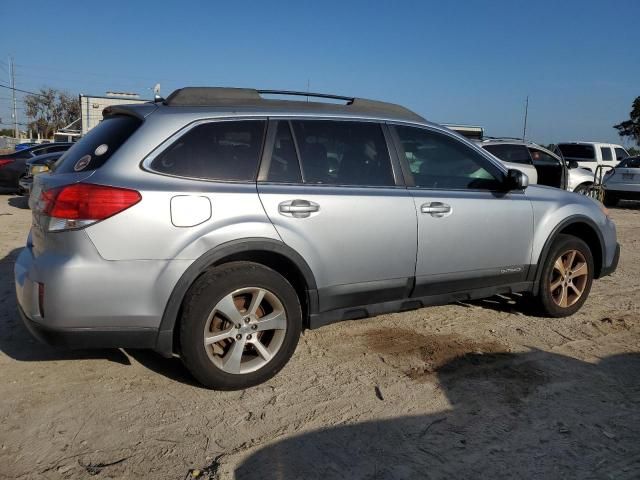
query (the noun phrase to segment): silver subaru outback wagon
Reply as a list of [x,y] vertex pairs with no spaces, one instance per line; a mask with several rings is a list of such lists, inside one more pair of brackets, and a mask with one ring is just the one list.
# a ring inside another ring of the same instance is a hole
[[240,389],[260,383],[275,375],[292,356],[302,330],[340,321],[511,292],[528,292],[536,297],[543,314],[558,317],[574,314],[585,302],[593,280],[615,271],[619,255],[615,229],[604,208],[592,199],[541,186],[528,186],[526,174],[503,167],[495,158],[463,138],[401,106],[369,100],[304,93],[318,102],[283,100],[297,93],[221,88],[184,88],[154,103],[106,108],[103,121],[59,159],[50,173],[36,176],[30,201],[33,212],[33,227],[14,267],[19,310],[30,332],[43,341],[75,347],[128,347],[153,349],[166,356],[179,355],[197,380],[214,389]]

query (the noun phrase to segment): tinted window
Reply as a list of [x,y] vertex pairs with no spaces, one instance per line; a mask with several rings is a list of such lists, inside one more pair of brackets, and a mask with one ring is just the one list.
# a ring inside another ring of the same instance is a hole
[[396,130],[403,148],[404,154],[414,178],[415,185],[419,187],[441,189],[486,189],[493,190],[500,189],[503,182],[503,174],[498,168],[480,154],[458,140],[442,134],[426,130],[411,127],[397,126]]
[[390,159],[385,140],[380,125],[373,123],[342,121],[322,121],[292,121],[301,157],[302,174],[305,183],[362,186],[394,186],[394,181]]
[[628,157],[628,153],[622,148],[618,147],[615,148],[616,160],[621,160],[627,157]]
[[608,161],[612,160],[613,157],[612,156],[611,148],[609,147],[600,147],[602,158],[603,161]]
[[94,170],[104,165],[120,146],[126,141],[142,122],[138,119],[130,116],[119,115],[106,118],[69,149],[64,154],[54,165],[53,170],[60,173],[70,173],[76,171]]
[[277,128],[271,160],[267,177],[267,181],[271,182],[292,183],[300,183],[302,180],[294,142],[290,129],[288,121],[280,121]]
[[592,145],[566,144],[560,144],[557,148],[559,149],[565,159],[574,159],[580,161],[595,161],[595,153],[594,149]]
[[499,144],[497,145],[482,145],[485,149],[503,161],[512,163],[525,164],[531,164],[532,162],[529,152],[526,146],[522,145]]
[[556,158],[538,149],[530,148],[529,150],[532,159],[535,166],[556,166],[560,165],[560,161]]
[[199,125],[189,130],[152,161],[150,168],[156,171],[173,175],[196,178],[238,181],[252,181],[255,177],[263,140],[266,121],[223,121],[221,122],[211,122]]
[[617,168],[640,168],[640,157],[627,157],[625,160],[621,161]]

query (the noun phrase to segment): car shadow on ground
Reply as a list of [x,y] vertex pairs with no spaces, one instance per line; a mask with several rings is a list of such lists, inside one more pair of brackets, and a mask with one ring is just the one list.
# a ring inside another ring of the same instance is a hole
[[27,196],[13,196],[8,199],[8,204],[13,207],[21,209],[29,209],[29,207],[28,203],[29,197]]
[[[463,354],[430,373],[451,404],[450,410],[431,415],[411,416],[332,427],[291,437],[254,450],[242,458],[234,471],[238,480],[303,479],[524,478],[640,478],[640,353],[617,355],[602,359],[595,364],[548,352],[534,351],[526,353]],[[381,401],[393,402],[382,389]],[[411,396],[412,390],[409,382],[404,393]],[[415,397],[416,404],[430,399]]]
[[203,385],[197,382],[183,364],[181,360],[177,357],[167,358],[152,350],[134,349],[125,349],[125,352],[146,368],[171,380],[197,388],[206,389]]
[[512,313],[529,316],[541,316],[540,308],[536,305],[535,300],[531,295],[520,293],[514,293],[510,294],[502,294],[483,299],[455,303],[467,307],[475,306],[500,312]]
[[15,288],[13,272],[15,260],[21,249],[14,249],[0,261],[0,351],[12,358],[19,361],[41,361],[95,359],[106,359],[124,365],[130,365],[130,360],[121,350],[113,349],[87,350],[73,350],[49,346],[41,343],[32,337],[21,320],[18,312],[15,295]]

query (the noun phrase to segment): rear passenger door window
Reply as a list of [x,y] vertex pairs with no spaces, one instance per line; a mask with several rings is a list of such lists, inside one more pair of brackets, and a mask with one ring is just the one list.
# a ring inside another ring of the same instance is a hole
[[177,176],[210,180],[233,181],[254,181],[255,179],[267,121],[255,120],[244,120],[242,121],[220,121],[201,124],[190,129],[169,147],[152,160],[150,168],[157,172]]
[[613,159],[611,149],[610,147],[600,147],[603,162],[604,161],[610,161]]
[[266,181],[278,183],[301,183],[302,179],[295,144],[288,121],[279,121],[277,124],[272,153],[267,174]]
[[357,186],[394,186],[395,184],[388,148],[380,125],[375,123],[344,121],[331,121],[317,120],[315,121],[292,121],[301,162],[303,180],[305,184]]

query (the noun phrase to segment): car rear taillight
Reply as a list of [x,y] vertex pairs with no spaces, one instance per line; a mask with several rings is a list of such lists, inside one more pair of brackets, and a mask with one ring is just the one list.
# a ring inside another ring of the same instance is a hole
[[14,160],[12,159],[0,159],[0,168],[10,164],[14,162]]
[[50,218],[49,231],[57,231],[81,228],[111,217],[136,204],[142,199],[139,191],[123,188],[85,183],[79,183],[42,191],[37,207],[37,212]]

